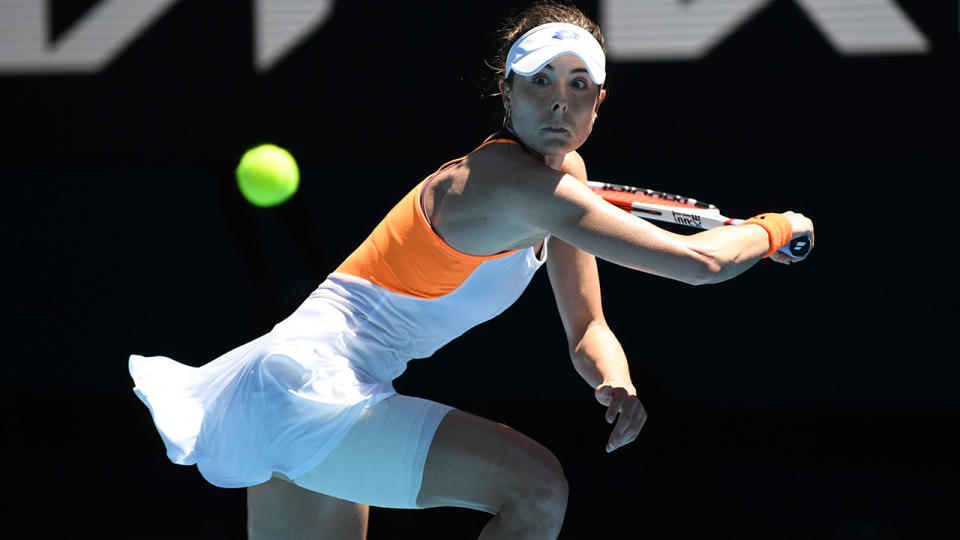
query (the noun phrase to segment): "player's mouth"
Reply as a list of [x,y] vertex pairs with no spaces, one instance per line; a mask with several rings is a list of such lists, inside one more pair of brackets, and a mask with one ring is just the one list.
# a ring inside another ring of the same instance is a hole
[[569,133],[569,130],[561,126],[557,125],[551,125],[543,128],[544,131],[551,133],[555,133],[559,134],[564,133]]

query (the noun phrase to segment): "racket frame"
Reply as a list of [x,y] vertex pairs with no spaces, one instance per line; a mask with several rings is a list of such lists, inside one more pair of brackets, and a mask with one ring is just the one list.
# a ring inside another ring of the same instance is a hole
[[654,190],[597,181],[588,181],[587,185],[596,193],[598,189],[639,195],[659,199],[672,204],[660,204],[637,201],[631,201],[629,205],[608,201],[612,204],[639,217],[665,222],[671,222],[690,227],[705,230],[727,225],[735,225],[743,222],[743,220],[729,218],[721,214],[719,208],[712,204],[687,197]]

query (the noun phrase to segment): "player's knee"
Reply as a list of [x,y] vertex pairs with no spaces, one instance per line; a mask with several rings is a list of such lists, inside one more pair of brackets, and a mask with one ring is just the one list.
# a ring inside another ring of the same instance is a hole
[[528,519],[546,524],[559,526],[563,519],[566,510],[569,490],[569,486],[561,464],[553,454],[547,451],[523,467],[523,472],[512,485],[514,489],[509,506],[523,513]]
[[531,516],[549,526],[558,528],[562,522],[566,511],[569,488],[566,478],[561,474],[556,476],[552,475],[542,479],[534,485],[528,498],[526,506]]

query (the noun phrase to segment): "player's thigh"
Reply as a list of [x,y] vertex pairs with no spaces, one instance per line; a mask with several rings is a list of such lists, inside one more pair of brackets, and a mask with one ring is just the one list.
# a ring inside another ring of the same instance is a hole
[[549,450],[529,437],[507,426],[455,409],[447,414],[436,431],[428,453],[417,503],[420,507],[456,506],[476,509],[495,514],[507,506],[518,502],[531,501],[562,508],[566,505],[567,486],[561,464]]
[[429,400],[396,394],[366,408],[341,441],[317,466],[292,480],[298,486],[323,494],[372,506],[391,508],[419,508],[417,501],[426,458],[435,432],[444,417],[453,408]]
[[330,538],[349,540],[361,540],[366,537],[369,511],[368,506],[313,492],[295,485],[287,480],[274,478],[265,483],[247,488],[248,532],[250,540],[314,538],[323,531]]

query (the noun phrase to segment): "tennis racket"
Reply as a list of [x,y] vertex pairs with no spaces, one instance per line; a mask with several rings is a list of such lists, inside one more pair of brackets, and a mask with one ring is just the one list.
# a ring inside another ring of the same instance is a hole
[[[727,225],[739,225],[745,221],[741,219],[734,219],[723,216],[715,205],[687,197],[646,189],[594,181],[589,181],[588,186],[606,201],[636,216],[650,220],[675,223],[704,230]],[[800,235],[778,250],[794,258],[802,258],[808,253],[811,246],[810,238]]]

